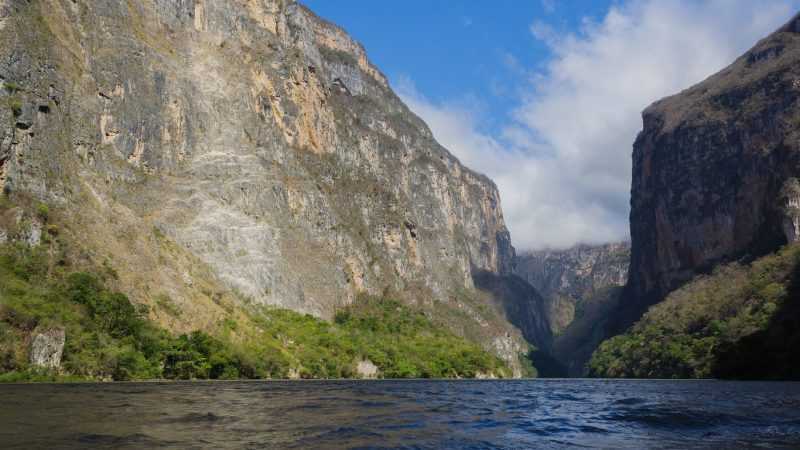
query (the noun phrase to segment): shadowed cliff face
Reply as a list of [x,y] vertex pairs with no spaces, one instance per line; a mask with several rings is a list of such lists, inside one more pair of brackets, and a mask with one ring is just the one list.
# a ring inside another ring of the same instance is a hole
[[547,318],[546,304],[535,288],[523,279],[516,275],[509,275],[503,276],[487,271],[479,271],[474,274],[475,285],[480,289],[490,293],[493,298],[501,307],[509,321],[519,328],[528,342],[544,352],[550,352],[553,338]]
[[782,243],[798,239],[798,184],[795,178],[800,175],[800,20],[799,15],[780,30],[760,42],[726,69],[684,92],[655,103],[643,112],[644,127],[634,144],[631,223],[632,253],[630,280],[623,304],[625,315],[617,325],[618,331],[636,320],[649,304],[656,302],[698,272],[731,258],[761,255],[775,250]]
[[546,250],[524,253],[518,256],[515,272],[518,276],[527,280],[542,296],[543,312],[547,318],[549,327],[553,335],[552,346],[546,348],[558,364],[558,376],[585,376],[587,363],[593,351],[605,337],[605,326],[614,319],[620,292],[626,282],[630,257],[630,247],[628,243],[610,243],[596,246],[580,245],[564,250]]
[[610,243],[596,246],[580,245],[564,250],[543,250],[523,253],[516,259],[515,273],[530,283],[543,297],[547,305],[547,315],[553,333],[559,334],[572,322],[580,302],[591,297],[607,287],[622,286],[627,282],[627,277],[630,254],[630,247],[628,243]]
[[[428,127],[405,106],[389,88],[385,77],[369,62],[362,47],[341,30],[292,1],[266,0],[40,1],[0,0],[0,103],[0,186],[8,193],[30,195],[63,210],[71,220],[63,234],[80,244],[85,258],[109,264],[119,273],[121,288],[139,302],[151,302],[157,295],[166,294],[189,312],[168,326],[190,330],[190,323],[215,321],[213,309],[220,290],[233,291],[243,301],[275,305],[326,317],[361,293],[394,295],[425,307],[458,304],[459,292],[474,292],[473,269],[502,276],[510,273],[514,256],[495,184],[466,168],[434,140]],[[494,316],[452,325],[457,331],[489,344],[509,362],[525,347],[518,331]]]

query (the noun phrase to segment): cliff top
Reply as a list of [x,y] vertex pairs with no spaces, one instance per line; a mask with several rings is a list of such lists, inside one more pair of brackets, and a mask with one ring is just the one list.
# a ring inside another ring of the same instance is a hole
[[[770,96],[766,89],[784,88],[784,93],[793,90],[800,92],[800,76],[796,74],[797,63],[800,59],[800,12],[790,21],[773,33],[760,41],[731,65],[701,82],[677,94],[658,100],[643,111],[644,121],[661,120],[664,133],[683,123],[694,123],[711,120],[725,120],[733,114],[746,113],[755,109],[746,107],[764,96]],[[744,90],[761,89],[765,91],[760,95],[745,95]],[[772,86],[759,86],[760,81],[767,79]]]

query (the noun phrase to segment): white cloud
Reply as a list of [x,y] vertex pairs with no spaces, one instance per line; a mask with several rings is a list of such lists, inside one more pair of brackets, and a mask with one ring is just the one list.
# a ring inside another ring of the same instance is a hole
[[561,35],[542,23],[531,28],[549,46],[552,56],[545,69],[529,80],[521,100],[498,137],[479,132],[480,112],[466,103],[432,102],[416,91],[409,82],[401,82],[398,91],[405,102],[428,123],[439,141],[468,165],[492,177],[500,188],[505,215],[515,245],[521,249],[569,246],[579,242],[594,243],[627,238],[632,143],[641,127],[640,112],[653,101],[687,88],[726,66],[760,39],[789,19],[798,5],[798,0],[646,0],[625,2],[611,8],[600,22],[585,21],[583,30]]
[[541,0],[541,3],[542,7],[545,11],[546,12],[551,13],[555,11],[556,7],[556,0]]

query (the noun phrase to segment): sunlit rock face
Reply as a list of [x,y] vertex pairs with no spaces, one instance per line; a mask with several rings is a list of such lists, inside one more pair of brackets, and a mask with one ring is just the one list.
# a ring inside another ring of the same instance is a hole
[[757,256],[774,250],[784,242],[797,240],[797,177],[800,173],[800,33],[799,15],[775,33],[766,38],[724,70],[682,93],[656,102],[643,112],[644,127],[634,144],[631,223],[632,253],[630,282],[625,302],[635,315],[698,272],[709,268],[721,261],[747,256]]
[[[462,292],[475,292],[472,274],[478,270],[503,275],[511,273],[514,255],[496,187],[489,179],[468,169],[434,140],[429,128],[398,99],[379,70],[370,63],[362,47],[341,30],[291,0],[44,0],[40,1],[2,0],[0,4],[0,91],[0,186],[8,193],[31,196],[63,209],[87,258],[109,264],[119,273],[120,285],[136,300],[145,301],[162,292],[190,310],[181,321],[204,315],[198,299],[218,302],[217,289],[231,289],[242,301],[281,306],[327,318],[362,293],[394,295],[416,303],[451,302]],[[503,348],[524,349],[520,335],[503,320],[488,321],[482,332],[504,339]]]

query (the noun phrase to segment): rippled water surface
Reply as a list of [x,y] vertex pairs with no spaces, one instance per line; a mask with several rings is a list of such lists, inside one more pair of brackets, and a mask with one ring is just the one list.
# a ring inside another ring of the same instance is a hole
[[800,448],[800,383],[756,383],[701,381],[532,380],[526,381],[354,381],[169,383],[26,385],[0,385],[0,448],[463,448]]

